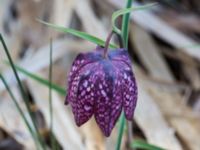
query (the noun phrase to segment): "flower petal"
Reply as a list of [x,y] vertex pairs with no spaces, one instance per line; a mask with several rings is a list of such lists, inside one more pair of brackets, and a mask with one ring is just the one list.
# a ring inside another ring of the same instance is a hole
[[116,49],[118,50],[114,50],[110,51],[108,55],[109,55],[109,57],[112,61],[123,62],[130,66],[131,68],[131,62],[129,56],[128,51],[124,49]]
[[98,53],[94,53],[91,52],[87,53],[82,53],[77,56],[72,65],[68,79],[68,93],[65,100],[65,104],[69,104],[68,103],[70,100],[71,95],[70,95],[69,91],[71,91],[72,86],[72,82],[77,81],[79,77],[79,72],[81,68],[85,66],[98,60],[99,59],[101,59],[99,54]]
[[93,75],[96,69],[95,67],[95,63],[93,63],[87,65],[81,69],[78,76],[77,77],[79,78],[77,82],[75,79],[72,83],[72,87],[70,91],[69,90],[70,99],[69,103],[71,104],[73,113],[74,113],[76,123],[79,127],[81,125],[90,119],[93,114],[94,110],[94,93],[92,92],[94,89],[94,77]]
[[125,115],[128,120],[132,120],[137,101],[137,91],[138,93],[137,88],[136,81],[132,71],[123,71],[122,77],[123,77],[122,81],[123,91],[123,106],[125,113]]
[[120,70],[121,74],[121,86],[123,93],[122,91],[123,102],[123,106],[126,118],[129,120],[132,120],[133,116],[137,101],[137,87],[136,82],[131,66],[131,62],[128,55],[127,51],[120,50],[122,51],[120,52],[115,52],[115,55],[113,55],[112,62],[114,66]]
[[95,118],[97,123],[101,129],[104,134],[108,137],[109,136],[117,121],[120,115],[122,108],[122,98],[121,91],[119,87],[118,80],[116,77],[116,73],[113,67],[107,66],[106,67],[106,68],[99,69],[98,72],[94,73],[98,76],[98,78],[95,85],[96,101],[95,102]]
[[80,81],[79,84],[77,96],[76,106],[75,115],[76,124],[79,126],[81,125],[90,119],[93,114],[94,110],[94,93],[90,91],[93,91],[94,87],[93,81],[91,76],[82,76]]

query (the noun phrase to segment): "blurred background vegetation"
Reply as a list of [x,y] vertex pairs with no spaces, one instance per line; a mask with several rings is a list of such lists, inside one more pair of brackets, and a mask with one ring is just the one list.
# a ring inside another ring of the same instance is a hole
[[[134,119],[130,126],[132,127],[125,130],[122,143],[122,150],[131,149],[126,143],[130,142],[130,134],[136,140],[140,139],[154,145],[170,150],[200,150],[200,40],[200,0],[160,0],[156,1],[150,0],[135,0],[132,6],[137,6],[152,2],[158,2],[158,5],[152,8],[132,13],[129,34],[128,50],[133,62],[133,69],[135,73],[139,88],[139,97]],[[50,39],[53,38],[52,75],[52,82],[65,89],[66,87],[68,73],[73,60],[78,53],[90,51],[95,49],[96,45],[92,43],[78,38],[71,35],[58,32],[36,21],[37,18],[58,25],[83,31],[105,40],[107,35],[111,29],[111,16],[114,11],[125,6],[125,0],[10,0],[0,0],[0,32],[4,38],[14,62],[26,70],[48,80],[49,76],[49,59]],[[57,144],[57,149],[76,150],[111,150],[115,148],[117,136],[117,126],[114,130],[110,138],[105,138],[100,131],[93,119],[88,122],[80,128],[76,127],[73,118],[70,107],[64,105],[65,95],[52,90],[53,124],[53,133],[50,132],[49,95],[49,87],[34,80],[25,74],[19,72],[20,77],[31,105],[30,108],[34,115],[35,122],[45,143],[51,147],[51,135],[53,135]],[[31,150],[35,150],[36,146],[32,137],[16,108],[8,92],[1,81],[0,83],[0,149],[13,150],[19,150],[24,149]],[[16,81],[10,66],[5,64],[7,57],[2,46],[0,46],[0,71],[6,80],[25,115],[29,119],[27,110]]]

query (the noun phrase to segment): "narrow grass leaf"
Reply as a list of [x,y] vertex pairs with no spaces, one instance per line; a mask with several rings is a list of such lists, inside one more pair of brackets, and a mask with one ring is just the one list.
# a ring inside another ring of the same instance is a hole
[[[50,86],[50,84],[49,80],[47,80],[35,74],[28,71],[17,65],[15,65],[16,70],[32,79],[48,87]],[[63,88],[56,84],[52,83],[51,84],[51,88],[57,92],[62,95],[66,95],[66,89]]]
[[190,45],[180,46],[179,49],[190,48],[200,48],[200,44],[192,44]]
[[33,112],[32,112],[29,104],[28,97],[19,78],[18,74],[15,67],[12,59],[8,49],[2,35],[0,33],[0,40],[3,46],[5,52],[9,61],[9,63],[13,71],[15,77],[17,81],[19,89],[21,94],[26,107],[28,111],[28,113],[34,126],[35,132],[36,130],[37,137],[40,143],[43,148],[44,149],[45,149],[45,145],[43,140],[39,133],[38,129],[37,128],[36,122],[34,120],[34,116]]
[[53,110],[52,95],[52,68],[53,70],[52,66],[53,68],[52,63],[53,48],[52,45],[53,47],[53,42],[51,38],[50,41],[50,46],[49,61],[49,105],[50,121],[50,126],[51,142],[51,148],[54,150],[56,150],[56,146],[55,139],[53,133]]
[[17,109],[17,110],[22,118],[31,135],[34,140],[35,143],[37,148],[39,149],[39,147],[40,147],[38,142],[37,139],[36,135],[34,131],[26,118],[24,113],[20,106],[19,105],[16,98],[15,97],[11,90],[11,89],[7,83],[4,77],[0,74],[0,78],[2,81],[2,82],[4,85],[12,100],[15,105],[15,106]]
[[[40,20],[38,20],[39,22],[44,24],[57,30],[62,32],[71,34],[78,37],[86,40],[101,46],[105,46],[105,41],[102,40],[98,38],[87,33],[75,30],[76,29],[67,28],[60,26],[56,25]],[[115,44],[111,44],[110,43],[109,48],[116,48],[119,46],[113,45]]]
[[118,133],[117,141],[116,150],[120,150],[121,148],[122,137],[124,132],[125,123],[125,119],[123,111],[120,117],[119,123],[120,125]]
[[135,149],[151,150],[164,150],[164,149],[157,146],[155,146],[151,144],[146,143],[145,141],[139,140],[134,140],[131,145],[132,148]]

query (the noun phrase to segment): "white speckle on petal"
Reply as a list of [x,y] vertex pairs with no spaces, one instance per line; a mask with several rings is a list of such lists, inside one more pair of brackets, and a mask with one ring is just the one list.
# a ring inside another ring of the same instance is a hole
[[88,69],[84,74],[86,76],[88,76],[90,72]]
[[118,81],[117,84],[120,85],[121,83],[122,82]]
[[102,85],[100,84],[99,83],[99,88],[102,89]]
[[103,118],[105,116],[102,114],[98,114],[100,115],[98,116]]
[[130,95],[126,95],[126,98],[129,99],[130,97]]
[[91,110],[91,106],[85,105],[84,104],[84,109],[87,111]]
[[81,94],[81,96],[84,96],[85,95],[85,91],[82,91]]
[[101,90],[101,94],[105,97],[106,97],[106,94],[104,90]]
[[128,106],[130,103],[130,101],[126,101],[125,105]]
[[88,81],[84,81],[83,86],[86,88],[88,85]]
[[88,87],[87,90],[88,93],[90,91],[90,87]]
[[76,67],[74,65],[72,68],[72,71],[75,71],[76,69]]
[[127,76],[124,72],[124,79],[127,79]]
[[132,91],[133,91],[133,88],[131,86],[129,90]]
[[116,105],[115,108],[115,109],[119,109],[120,107],[120,105]]

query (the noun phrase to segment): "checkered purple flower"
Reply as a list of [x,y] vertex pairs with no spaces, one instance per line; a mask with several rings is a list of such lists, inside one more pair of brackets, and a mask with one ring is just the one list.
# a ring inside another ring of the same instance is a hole
[[70,73],[68,81],[68,94],[65,103],[68,104],[68,103],[72,106],[72,110],[74,115],[76,124],[80,126],[86,122],[94,115],[95,118],[98,125],[104,134],[105,136],[109,136],[117,121],[122,111],[124,111],[126,119],[132,120],[137,100],[137,87],[134,75],[131,68],[131,62],[129,58],[127,50],[123,49],[110,50],[105,58],[104,56],[105,48],[97,47],[96,51],[86,53],[82,53],[77,56],[73,63]]

